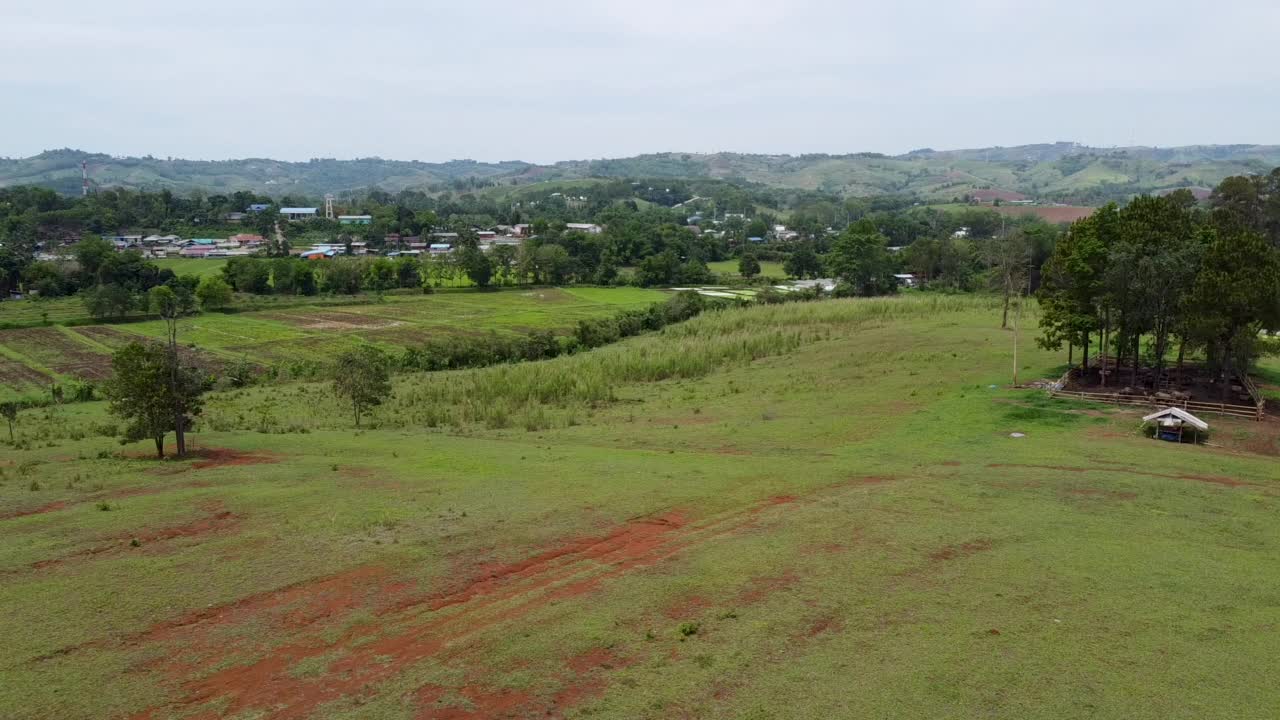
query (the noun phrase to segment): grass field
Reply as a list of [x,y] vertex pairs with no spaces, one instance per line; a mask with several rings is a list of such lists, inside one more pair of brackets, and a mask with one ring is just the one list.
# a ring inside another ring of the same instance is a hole
[[225,258],[165,258],[150,261],[161,268],[171,270],[178,275],[195,275],[199,277],[204,277],[221,273],[222,268],[227,262]]
[[[738,266],[739,260],[735,258],[730,260],[716,261],[708,263],[709,268],[713,273],[739,276]],[[761,271],[761,276],[783,279],[787,277],[782,262],[768,261],[760,261]]]
[[[211,397],[189,462],[153,462],[144,445],[118,447],[100,402],[23,412],[17,431],[29,450],[6,449],[0,465],[0,718],[578,718],[1253,718],[1280,705],[1280,690],[1268,677],[1280,599],[1278,425],[1209,419],[1216,447],[1175,446],[1139,437],[1133,412],[1048,401],[1041,393],[1008,389],[1012,340],[984,298],[914,296],[885,300],[848,300],[721,311],[598,350],[539,363],[397,378],[394,398],[357,432],[322,384],[238,390]],[[1023,377],[1056,376],[1063,356],[1022,346]]]
[[[272,303],[269,296],[257,312],[199,314],[180,321],[179,336],[183,345],[194,346],[193,358],[210,367],[242,359],[255,364],[299,371],[325,362],[360,339],[396,353],[440,335],[488,332],[511,333],[539,329],[567,330],[580,319],[613,314],[623,308],[642,307],[667,297],[664,292],[631,288],[542,288],[478,292],[445,292],[429,295],[387,295],[382,303],[366,298],[355,304],[333,304],[322,298],[311,304]],[[58,326],[0,330],[0,398],[25,397],[44,392],[50,382],[77,379],[99,380],[107,375],[111,352],[131,340],[164,337],[164,321],[146,320],[116,325]]]

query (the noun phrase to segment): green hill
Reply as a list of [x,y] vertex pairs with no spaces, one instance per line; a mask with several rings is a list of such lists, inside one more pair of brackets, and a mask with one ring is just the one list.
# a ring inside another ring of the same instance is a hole
[[122,158],[67,149],[47,151],[31,158],[0,159],[0,187],[27,184],[45,186],[70,194],[80,191],[82,161],[87,163],[92,187],[123,187],[155,190],[228,192],[246,190],[275,195],[314,195],[376,187],[393,192],[408,189],[432,191],[473,189],[589,178],[704,178],[757,183],[772,187],[822,191],[847,196],[907,195],[930,201],[948,201],[978,190],[1004,190],[1044,200],[1090,204],[1181,187],[1211,187],[1227,176],[1267,171],[1280,164],[1280,145],[1202,145],[1173,148],[1138,147],[1103,149],[1064,143],[947,151],[924,149],[896,156],[865,153],[842,155],[783,155],[663,153],[616,159],[568,161],[543,166],[517,161],[486,163],[467,160],[433,163],[366,158],[351,160],[315,159],[301,163],[262,159],[199,161],[148,157]]

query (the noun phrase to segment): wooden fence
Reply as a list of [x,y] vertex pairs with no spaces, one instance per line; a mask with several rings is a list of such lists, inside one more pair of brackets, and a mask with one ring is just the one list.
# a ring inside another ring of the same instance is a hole
[[1159,399],[1152,396],[1127,395],[1116,392],[1084,392],[1065,389],[1076,372],[1076,368],[1070,368],[1048,392],[1050,397],[1067,397],[1109,404],[1148,407],[1157,409],[1167,407],[1178,407],[1191,413],[1211,413],[1260,421],[1265,420],[1265,398],[1252,380],[1246,376],[1241,377],[1241,384],[1255,403],[1253,406],[1224,403],[1213,403],[1189,400]]

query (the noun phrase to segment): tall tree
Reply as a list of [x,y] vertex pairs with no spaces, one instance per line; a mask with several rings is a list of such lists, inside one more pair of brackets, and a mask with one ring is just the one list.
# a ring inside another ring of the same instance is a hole
[[159,459],[164,457],[164,436],[175,429],[175,408],[181,408],[186,412],[179,425],[189,427],[190,417],[199,414],[201,409],[201,396],[207,388],[207,383],[194,368],[179,367],[176,388],[171,382],[169,350],[161,344],[130,343],[115,353],[112,358],[113,378],[105,384],[105,393],[110,402],[110,412],[128,421],[121,442],[134,442],[144,439],[153,439]]
[[367,345],[363,345],[339,355],[334,370],[333,388],[336,394],[351,405],[356,427],[360,426],[362,416],[368,409],[380,405],[391,393],[389,360],[380,349]]
[[852,287],[856,294],[866,296],[885,294],[895,292],[896,284],[892,274],[892,267],[887,248],[887,238],[879,232],[871,221],[864,219],[849,226],[833,244],[832,250],[827,259],[829,269],[835,278]]

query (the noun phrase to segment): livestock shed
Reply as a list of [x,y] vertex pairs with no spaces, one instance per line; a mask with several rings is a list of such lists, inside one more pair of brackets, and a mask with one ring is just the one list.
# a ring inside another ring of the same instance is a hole
[[1174,442],[1182,442],[1184,431],[1189,427],[1193,432],[1193,441],[1198,440],[1198,433],[1208,431],[1209,425],[1187,411],[1174,407],[1170,407],[1147,415],[1143,417],[1144,424],[1155,424],[1154,438]]

